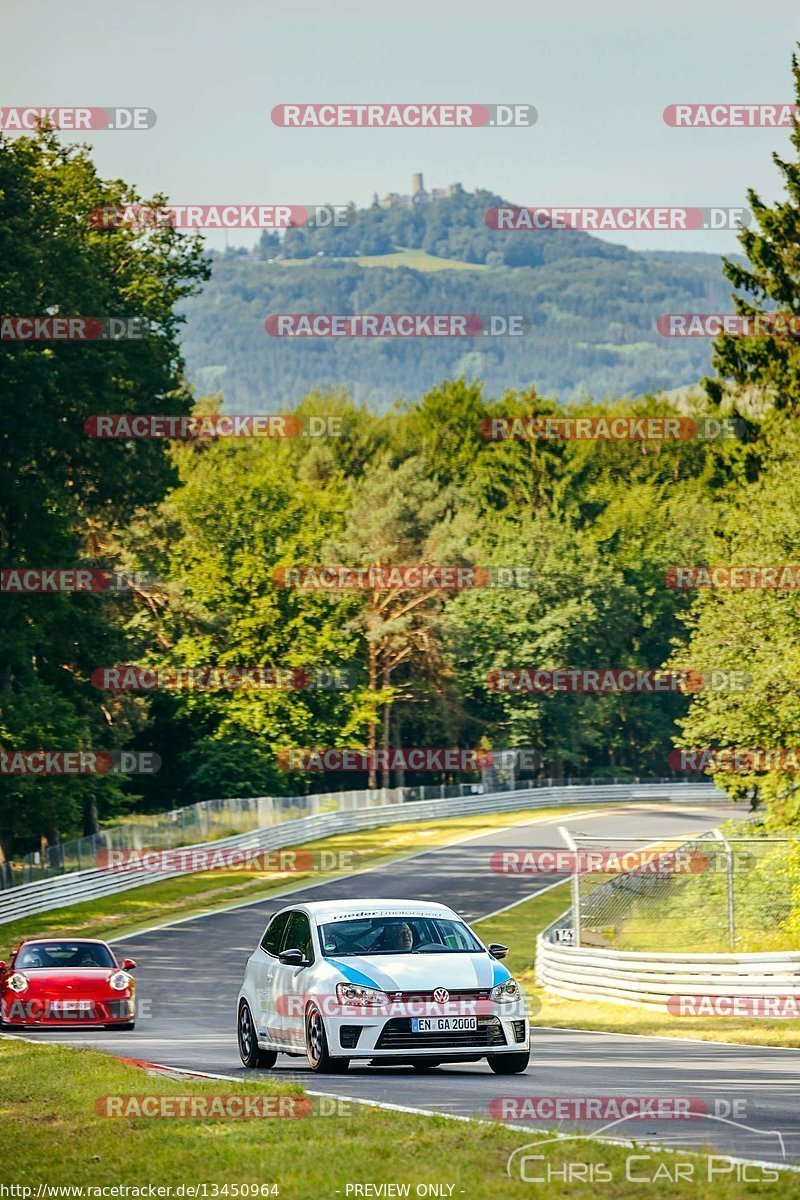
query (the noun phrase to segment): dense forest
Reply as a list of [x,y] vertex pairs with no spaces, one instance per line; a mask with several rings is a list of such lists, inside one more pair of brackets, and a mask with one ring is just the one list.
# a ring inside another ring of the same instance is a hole
[[[222,397],[193,394],[186,382],[178,314],[193,304],[187,354],[204,335],[198,302],[216,312],[222,342],[226,281],[263,324],[268,297],[246,280],[268,266],[308,307],[332,310],[334,293],[304,293],[300,269],[205,255],[201,241],[169,227],[95,229],[86,216],[96,206],[139,201],[132,186],[99,178],[88,153],[46,133],[0,144],[0,311],[7,314],[93,314],[142,319],[149,337],[99,343],[5,342],[0,353],[4,437],[0,443],[0,565],[4,569],[86,566],[133,573],[134,585],[122,592],[29,594],[3,590],[0,632],[0,747],[16,750],[152,750],[163,762],[156,775],[0,776],[0,845],[7,858],[135,808],[164,808],[209,797],[295,792],[367,784],[367,772],[313,774],[290,767],[285,752],[296,747],[531,747],[543,776],[666,776],[673,746],[791,746],[800,744],[800,614],[792,589],[684,591],[669,584],[679,564],[797,563],[800,536],[797,344],[787,334],[720,338],[698,414],[739,416],[736,437],[632,440],[488,439],[486,422],[500,416],[677,414],[665,398],[576,403],[566,411],[529,360],[526,385],[500,365],[483,381],[460,369],[377,413],[353,394],[346,369],[330,378],[336,387],[307,388],[316,346],[285,346],[303,395],[295,409],[306,430],[324,428],[327,436],[169,440],[87,437],[85,422],[98,413],[216,414]],[[741,233],[743,257],[724,267],[737,311],[800,311],[800,165],[781,162],[787,198],[771,209],[750,196],[757,224]],[[746,687],[688,687],[658,694],[508,691],[496,688],[498,670],[623,669],[748,673]],[[581,254],[535,267],[491,267],[498,303],[506,272],[568,271],[579,294],[603,295],[593,270],[620,270],[643,332],[667,301],[676,310],[680,261],[656,266],[629,252],[589,254],[580,238]],[[285,586],[286,570],[318,564],[350,567],[427,565],[481,567],[495,586],[313,590]],[[305,686],[116,690],[97,687],[99,668],[124,664],[167,670],[229,668],[304,672]],[[352,268],[364,307],[397,312],[409,306],[422,274]],[[765,798],[776,817],[794,819],[797,790],[791,772],[719,775],[737,795]],[[226,410],[280,412],[281,389],[250,384],[249,402],[221,378]],[[608,341],[609,317],[587,303],[583,316]],[[51,229],[56,251],[45,268],[40,249],[40,229]],[[398,351],[372,343],[376,374]],[[571,373],[554,341],[547,352],[553,368]],[[214,267],[218,289],[192,300]],[[318,686],[319,678],[338,674],[345,686]],[[431,779],[406,771],[406,784]],[[695,302],[707,296],[699,273]],[[450,287],[431,272],[430,288]],[[265,361],[255,342],[251,362]]]

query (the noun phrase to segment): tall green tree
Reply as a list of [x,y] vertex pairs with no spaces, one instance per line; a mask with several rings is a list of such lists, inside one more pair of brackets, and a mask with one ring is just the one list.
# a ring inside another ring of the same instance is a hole
[[[453,498],[426,474],[422,458],[412,455],[395,466],[385,459],[366,472],[354,492],[345,532],[330,548],[332,556],[343,565],[361,567],[447,566],[464,554],[463,538],[448,508]],[[372,756],[377,748],[388,749],[391,742],[393,709],[397,701],[421,700],[420,685],[442,677],[444,669],[439,620],[445,594],[443,590],[371,587],[357,594],[357,610],[353,622],[364,642],[367,665],[366,723],[367,727],[367,749]],[[368,785],[373,788],[377,782],[376,769],[370,765]],[[389,785],[389,772],[383,771],[383,786]]]
[[[770,312],[800,315],[800,126],[796,125],[789,137],[795,156],[791,159],[774,152],[772,157],[783,178],[785,197],[770,206],[751,188],[746,195],[756,223],[739,231],[739,239],[748,263],[724,259],[724,272],[737,292],[732,296],[736,312],[749,316]],[[748,388],[762,406],[766,402],[796,414],[800,405],[800,341],[795,332],[744,337],[736,335],[723,336],[714,342],[713,364],[718,378],[706,380],[706,387],[713,401],[720,403],[732,383],[740,393]],[[800,64],[795,53],[792,57],[792,72],[796,104],[800,104]]]
[[164,804],[165,786],[186,802],[225,795],[260,795],[305,789],[308,781],[295,773],[287,776],[279,761],[279,751],[297,747],[336,745],[352,717],[360,667],[356,637],[346,622],[355,602],[343,594],[308,592],[276,584],[276,573],[285,568],[326,562],[326,544],[343,529],[351,489],[346,478],[328,458],[321,476],[321,460],[304,446],[269,439],[180,445],[173,453],[181,481],[156,513],[142,514],[138,527],[129,531],[128,544],[140,567],[166,582],[154,606],[141,608],[129,631],[138,664],[162,668],[259,668],[306,671],[313,683],[340,674],[352,687],[273,688],[181,691],[160,696],[152,711],[154,737],[171,740],[178,733],[174,770],[154,782],[153,792]]
[[[96,413],[188,412],[191,400],[183,381],[176,306],[209,275],[200,241],[169,228],[98,227],[91,214],[98,208],[140,201],[137,191],[121,180],[102,180],[86,148],[62,146],[55,133],[44,131],[34,137],[0,138],[0,313],[5,317],[77,316],[135,319],[144,337],[84,342],[0,341],[0,400],[4,431],[0,444],[0,566],[42,568],[89,562],[107,563],[114,534],[139,506],[158,502],[174,475],[163,442],[98,440],[86,435],[83,422]],[[114,748],[131,734],[127,721],[115,723],[88,681],[93,667],[114,653],[123,605],[119,597],[3,594],[0,599],[0,731],[8,746],[39,749],[46,734],[53,749]],[[66,797],[59,814],[48,801],[48,829],[74,828],[74,797],[81,796],[87,832],[119,796],[119,782],[76,779],[69,783],[0,778],[0,843],[9,857],[15,835],[31,836],[42,824],[31,799],[35,785]]]
[[[686,617],[689,636],[674,653],[673,664],[679,668],[696,670],[709,677],[715,672],[737,672],[745,676],[746,686],[737,691],[703,689],[694,695],[690,710],[681,723],[680,745],[688,748],[735,747],[766,749],[800,748],[800,598],[794,588],[703,589]],[[797,563],[800,555],[800,480],[796,469],[800,456],[800,428],[795,417],[772,413],[765,423],[762,473],[721,514],[701,558],[711,566],[778,566]],[[800,790],[796,771],[729,773],[717,769],[713,775],[735,796],[765,801],[768,820],[775,825],[800,824]]]

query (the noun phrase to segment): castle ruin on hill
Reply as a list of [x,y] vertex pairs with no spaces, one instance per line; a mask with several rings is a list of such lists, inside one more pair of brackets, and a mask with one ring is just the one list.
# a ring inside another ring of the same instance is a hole
[[411,207],[438,199],[448,198],[465,192],[460,182],[454,183],[442,188],[435,188],[430,191],[425,190],[423,179],[423,173],[412,173],[412,189],[410,194],[389,193],[381,198],[375,193],[373,197],[373,205],[386,209],[393,207]]

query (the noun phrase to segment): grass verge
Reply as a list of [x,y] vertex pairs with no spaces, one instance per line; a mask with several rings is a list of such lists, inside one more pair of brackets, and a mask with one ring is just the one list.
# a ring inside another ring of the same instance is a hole
[[[37,1197],[37,1186],[99,1188],[118,1185],[145,1190],[126,1194],[148,1196],[148,1185],[173,1189],[209,1185],[194,1196],[242,1196],[242,1185],[277,1185],[277,1193],[244,1193],[277,1195],[283,1200],[315,1200],[356,1195],[352,1185],[395,1185],[396,1191],[360,1191],[360,1195],[425,1195],[417,1187],[435,1184],[444,1189],[433,1195],[484,1200],[531,1198],[532,1184],[505,1174],[509,1154],[537,1138],[534,1132],[513,1131],[498,1124],[476,1124],[346,1104],[339,1115],[281,1119],[104,1117],[95,1111],[99,1098],[111,1096],[207,1096],[227,1094],[274,1094],[280,1090],[274,1081],[238,1083],[158,1077],[94,1051],[0,1040],[0,1158],[4,1162],[3,1183],[32,1189],[21,1200]],[[689,1200],[706,1181],[710,1160],[688,1154],[666,1155],[579,1139],[533,1149],[544,1157],[531,1166],[539,1176],[572,1163],[604,1169],[602,1195],[612,1199],[632,1196],[625,1160],[637,1153],[636,1173],[654,1179],[645,1192],[654,1199]],[[713,1195],[721,1200],[757,1195],[764,1198],[800,1196],[800,1177],[774,1171],[775,1179],[753,1184],[722,1177],[714,1180]],[[563,1175],[535,1188],[536,1197],[595,1196],[597,1184],[565,1184]],[[678,1162],[694,1164],[695,1178],[672,1180]],[[279,1093],[300,1092],[300,1088],[282,1086]]]

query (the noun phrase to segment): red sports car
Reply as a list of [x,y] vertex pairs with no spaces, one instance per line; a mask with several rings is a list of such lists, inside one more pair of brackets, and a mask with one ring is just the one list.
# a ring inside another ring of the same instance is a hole
[[91,939],[58,939],[30,939],[22,943],[13,954],[10,964],[0,961],[0,1025],[48,1027],[70,1025],[132,1029],[135,1022],[135,982],[129,973],[137,966],[134,960],[125,958],[120,965],[107,943]]

